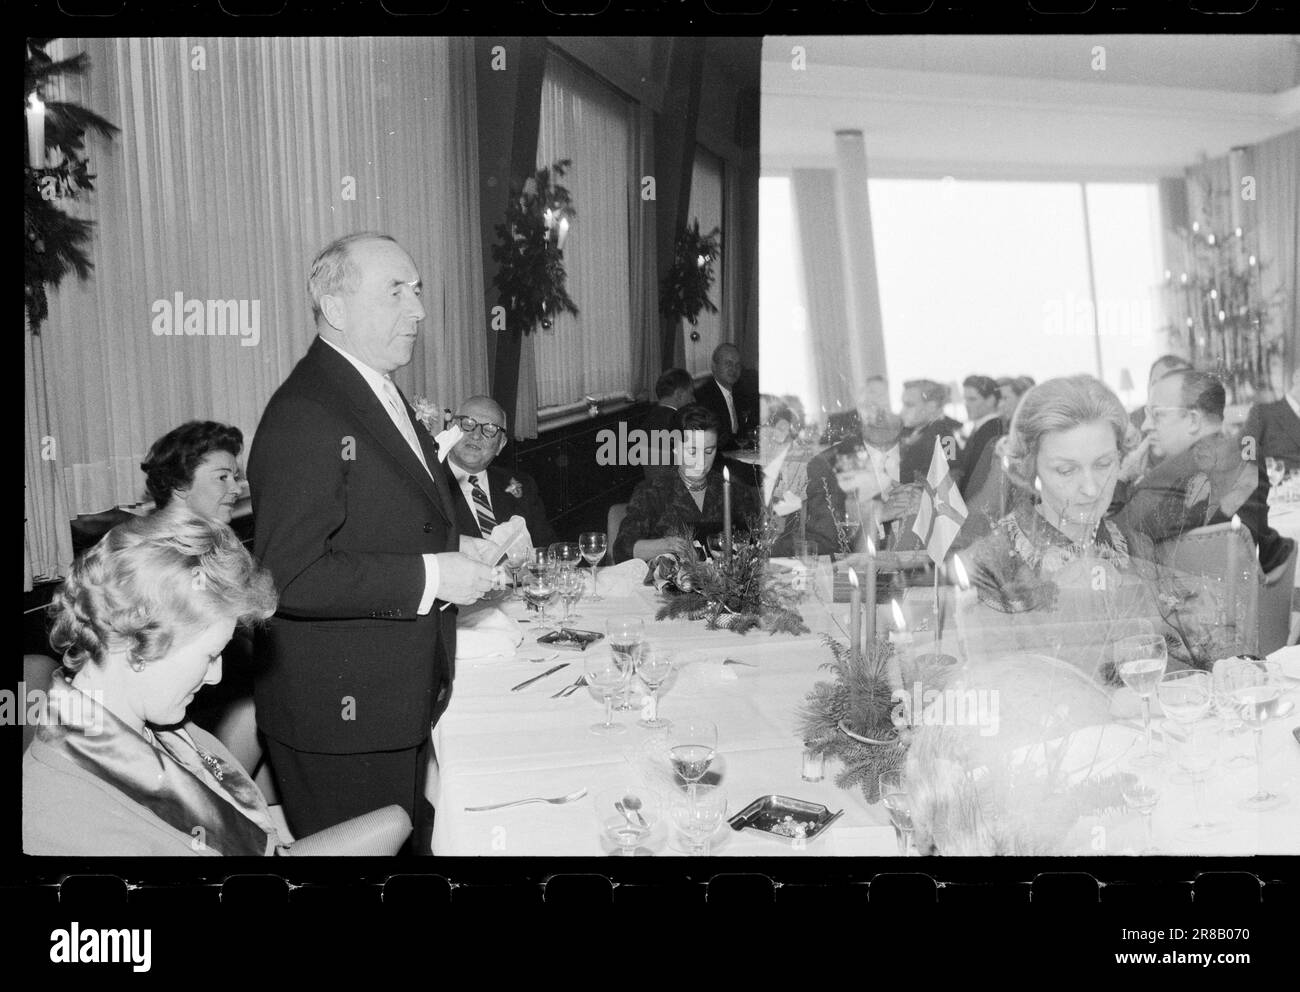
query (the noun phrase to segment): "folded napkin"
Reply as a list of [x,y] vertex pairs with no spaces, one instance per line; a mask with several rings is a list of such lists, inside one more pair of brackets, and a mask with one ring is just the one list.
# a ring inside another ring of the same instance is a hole
[[633,558],[619,564],[600,568],[597,579],[597,591],[599,595],[618,598],[632,595],[638,591],[643,584],[648,568],[647,562]]
[[494,606],[461,613],[458,621],[456,661],[481,660],[499,656],[512,657],[524,637],[519,624]]

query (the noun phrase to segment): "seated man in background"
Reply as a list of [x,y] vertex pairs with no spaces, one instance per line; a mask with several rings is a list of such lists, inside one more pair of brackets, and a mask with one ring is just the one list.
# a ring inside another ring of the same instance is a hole
[[1300,366],[1293,371],[1289,390],[1280,400],[1270,403],[1256,403],[1251,409],[1243,429],[1243,438],[1255,438],[1257,460],[1262,461],[1269,457],[1284,462],[1287,472],[1300,471]]
[[1035,379],[1030,376],[1019,376],[1015,377],[1002,377],[997,380],[999,387],[998,413],[1003,422],[1003,432],[1009,431],[1011,422],[1015,412],[1021,400],[1027,391],[1035,385]]
[[456,502],[457,526],[463,536],[488,538],[493,527],[517,514],[525,520],[534,546],[544,548],[558,539],[548,521],[535,481],[526,473],[490,466],[507,442],[505,413],[497,402],[486,396],[474,396],[462,403],[453,421],[465,434],[449,453],[446,465],[453,478],[453,492],[458,491],[463,498]]
[[[685,369],[673,368],[661,374],[655,384],[654,390],[657,402],[644,417],[640,426],[647,433],[651,447],[657,451],[656,464],[646,464],[643,469],[645,477],[649,478],[658,473],[671,474],[674,470],[668,433],[671,429],[673,417],[677,410],[694,402],[694,385],[692,377]],[[655,431],[663,432],[656,436]]]
[[1265,573],[1281,563],[1287,553],[1285,543],[1268,524],[1268,478],[1252,450],[1223,434],[1224,386],[1210,374],[1183,369],[1171,372],[1155,383],[1150,392],[1145,426],[1150,429],[1150,448],[1162,461],[1136,480],[1117,519],[1124,528],[1157,544],[1176,538],[1195,528],[1229,521],[1235,515],[1249,529],[1259,549],[1259,562]]
[[940,438],[951,472],[958,468],[959,451],[957,437],[962,425],[944,414],[943,409],[948,397],[948,388],[931,380],[922,379],[904,383],[901,417],[903,432],[900,442],[900,481],[905,484],[923,481],[930,467],[935,438]]
[[863,424],[874,420],[878,412],[890,412],[888,385],[884,376],[876,374],[868,376],[853,408],[848,410],[834,413],[829,416],[822,439],[824,444],[833,444],[850,437],[861,437]]

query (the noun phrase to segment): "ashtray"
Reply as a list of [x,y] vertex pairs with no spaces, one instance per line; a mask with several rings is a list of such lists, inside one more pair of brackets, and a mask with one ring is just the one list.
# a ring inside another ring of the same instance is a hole
[[558,649],[584,651],[592,644],[603,639],[604,635],[597,632],[580,630],[568,628],[551,632],[537,639],[537,643]]
[[737,831],[748,829],[786,841],[812,840],[819,836],[843,813],[842,809],[833,813],[826,806],[780,795],[768,795],[759,798],[729,819],[730,826]]

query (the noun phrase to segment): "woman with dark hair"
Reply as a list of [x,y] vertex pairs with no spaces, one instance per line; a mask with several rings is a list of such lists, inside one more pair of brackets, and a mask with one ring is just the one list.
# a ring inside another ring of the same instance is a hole
[[243,433],[236,427],[210,421],[190,421],[168,432],[154,443],[141,466],[146,475],[146,487],[157,508],[162,510],[174,501],[185,504],[200,515],[229,524],[241,490],[240,476],[237,459],[243,448]]
[[[694,553],[686,533],[720,528],[723,516],[723,481],[720,473],[712,472],[717,453],[719,422],[710,410],[696,403],[678,409],[673,419],[673,454],[676,470],[639,483],[632,495],[626,516],[619,530],[613,553],[616,563],[635,557],[649,561],[661,554],[674,553],[682,560],[694,560]],[[740,528],[761,511],[759,494],[752,487],[733,479],[731,485],[733,526]]]
[[123,522],[78,560],[52,602],[52,643],[62,654],[62,671],[55,675],[42,708],[37,734],[23,758],[23,849],[26,854],[76,856],[193,855],[259,855],[275,853],[393,853],[411,828],[398,807],[317,835],[291,852],[271,817],[264,796],[220,740],[187,721],[187,707],[201,688],[222,680],[222,652],[238,624],[261,622],[275,613],[277,595],[269,572],[257,565],[229,527],[179,507]]

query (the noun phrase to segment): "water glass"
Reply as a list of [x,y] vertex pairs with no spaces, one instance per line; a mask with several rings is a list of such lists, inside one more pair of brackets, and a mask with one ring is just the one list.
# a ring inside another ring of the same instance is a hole
[[1223,676],[1230,706],[1234,707],[1242,723],[1254,732],[1256,762],[1258,773],[1256,793],[1239,803],[1241,808],[1256,812],[1274,809],[1288,801],[1284,794],[1271,792],[1265,785],[1266,778],[1263,761],[1263,728],[1268,721],[1291,712],[1293,704],[1282,699],[1288,688],[1280,664],[1264,660],[1244,660],[1240,663],[1225,667]]
[[1164,674],[1157,685],[1156,694],[1163,712],[1170,718],[1180,723],[1194,723],[1204,718],[1210,711],[1212,703],[1212,684],[1210,674],[1199,670],[1183,670]]
[[1207,819],[1204,809],[1203,796],[1203,783],[1206,775],[1218,761],[1219,741],[1215,726],[1207,723],[1189,724],[1170,722],[1164,725],[1164,733],[1169,742],[1171,752],[1179,768],[1186,772],[1191,780],[1194,802],[1194,820],[1185,827],[1189,836],[1198,837],[1217,831],[1223,826],[1220,822]]
[[579,546],[583,559],[590,565],[592,572],[592,594],[587,598],[596,603],[604,598],[597,593],[597,576],[599,564],[605,556],[607,548],[607,536],[605,532],[585,532],[579,535]]
[[688,792],[695,790],[700,780],[704,776],[716,755],[717,739],[717,727],[713,722],[705,720],[692,720],[683,722],[675,722],[670,729],[668,741],[670,762],[675,773],[687,784]]
[[598,736],[609,736],[626,733],[627,728],[612,721],[612,704],[614,696],[626,683],[628,675],[615,661],[613,656],[601,651],[589,650],[584,660],[584,671],[588,684],[600,693],[605,703],[605,718],[603,723],[590,725],[589,731]]
[[[637,650],[644,640],[645,632],[645,622],[641,617],[623,616],[616,616],[607,621],[606,632],[610,646],[620,666],[627,669],[629,676],[635,671]],[[624,696],[618,708],[622,712],[633,708],[629,700],[630,686],[629,690],[625,690]]]
[[1163,760],[1152,750],[1150,699],[1166,669],[1167,661],[1167,646],[1163,636],[1157,634],[1149,635],[1145,634],[1123,638],[1116,642],[1114,649],[1114,659],[1117,671],[1124,682],[1141,699],[1144,731],[1146,744],[1145,753],[1134,761],[1147,767],[1158,764]]
[[879,780],[879,789],[882,802],[888,812],[895,831],[900,856],[907,856],[911,853],[914,825],[911,798],[902,769],[898,769],[881,774]]
[[727,797],[724,788],[718,784],[692,786],[688,791],[673,793],[670,802],[671,813],[675,824],[687,842],[687,853],[694,856],[708,855],[712,837],[725,816],[727,805]]
[[642,710],[643,716],[638,722],[639,726],[649,729],[660,730],[671,727],[671,722],[658,717],[658,690],[671,674],[674,666],[674,655],[665,648],[647,643],[642,643],[637,650],[636,671],[637,675],[650,691]]

